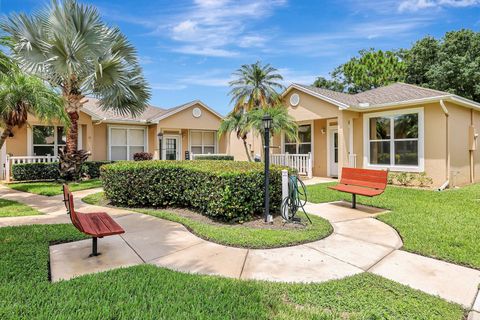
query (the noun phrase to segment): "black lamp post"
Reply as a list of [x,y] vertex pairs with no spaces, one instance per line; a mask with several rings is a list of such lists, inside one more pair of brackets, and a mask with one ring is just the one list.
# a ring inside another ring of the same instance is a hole
[[270,115],[265,115],[262,119],[264,130],[264,161],[265,165],[264,174],[264,192],[265,190],[264,216],[265,222],[271,222],[271,217],[269,207],[269,173],[270,159],[269,155],[270,143],[270,131],[272,123],[272,119]]

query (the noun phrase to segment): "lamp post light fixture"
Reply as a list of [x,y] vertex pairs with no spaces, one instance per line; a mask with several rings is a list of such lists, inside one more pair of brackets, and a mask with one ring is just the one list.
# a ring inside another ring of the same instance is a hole
[[269,153],[270,145],[270,131],[273,119],[268,114],[263,116],[262,120],[264,129],[264,162],[265,166],[264,173],[264,190],[265,194],[264,211],[264,216],[265,222],[272,222],[273,218],[270,213],[269,204],[269,181],[270,151]]

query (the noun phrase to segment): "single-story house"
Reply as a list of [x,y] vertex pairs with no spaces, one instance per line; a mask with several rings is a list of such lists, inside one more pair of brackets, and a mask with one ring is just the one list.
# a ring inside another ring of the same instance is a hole
[[274,137],[272,153],[284,154],[311,154],[312,172],[313,176],[336,177],[340,175],[342,166],[377,169],[385,169],[401,172],[424,172],[432,178],[434,187],[442,186],[448,182],[450,186],[461,185],[480,181],[480,152],[477,148],[477,132],[480,127],[480,104],[456,95],[403,83],[397,83],[356,94],[341,93],[305,85],[291,84],[282,95],[283,102],[299,125],[299,141],[287,141],[283,135]]
[[[142,114],[135,118],[120,116],[110,111],[102,110],[98,105],[98,100],[90,97],[80,112],[78,148],[91,151],[90,160],[132,160],[135,152],[148,152],[153,154],[155,159],[180,160],[195,154],[207,154],[226,153],[228,136],[219,138],[217,132],[223,117],[214,110],[202,102],[197,100],[169,109],[164,109],[152,106],[148,106]],[[5,162],[6,155],[27,157],[36,156],[58,156],[58,149],[66,144],[65,128],[57,123],[48,124],[40,122],[29,114],[28,125],[14,129],[13,136],[9,137],[1,151],[0,161]]]

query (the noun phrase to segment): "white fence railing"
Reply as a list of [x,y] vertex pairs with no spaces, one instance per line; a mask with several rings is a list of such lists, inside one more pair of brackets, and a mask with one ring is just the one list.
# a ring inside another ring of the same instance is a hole
[[311,153],[305,154],[292,154],[287,153],[283,154],[271,154],[271,163],[276,165],[280,165],[287,166],[293,168],[297,170],[299,174],[308,176],[310,178],[313,176],[312,171],[313,166]]
[[4,177],[8,183],[11,179],[11,170],[12,166],[16,164],[31,163],[50,163],[59,161],[57,156],[52,156],[48,155],[44,156],[11,156],[7,155],[5,163],[5,168]]
[[349,166],[352,168],[356,168],[357,166],[357,155],[355,154],[349,154]]

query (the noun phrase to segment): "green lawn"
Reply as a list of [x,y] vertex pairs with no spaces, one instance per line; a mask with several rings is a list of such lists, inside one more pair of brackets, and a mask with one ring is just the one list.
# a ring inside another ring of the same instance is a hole
[[318,284],[285,284],[228,279],[217,277],[193,275],[171,271],[150,265],[144,265],[95,274],[53,284],[48,281],[48,245],[52,242],[79,240],[84,237],[70,225],[29,226],[0,228],[0,315],[0,319],[291,319],[463,319],[464,312],[459,306],[371,274],[363,274],[345,279]]
[[[184,225],[195,234],[202,238],[218,243],[231,246],[250,248],[268,248],[279,247],[309,242],[321,239],[331,234],[333,229],[329,222],[317,216],[309,216],[312,220],[313,224],[307,224],[306,229],[268,229],[250,228],[240,225],[234,225],[224,226],[214,225],[184,217],[174,213],[165,210],[143,209],[132,209],[138,212],[164,219],[180,223]],[[105,205],[106,201],[103,196],[103,192],[85,196],[82,200],[87,203],[97,205]],[[302,212],[297,215],[305,219]]]
[[[13,189],[25,192],[33,193],[46,196],[53,196],[62,194],[62,182],[33,182],[17,183],[7,184],[7,186]],[[71,191],[77,191],[94,188],[102,187],[101,179],[92,179],[88,180],[74,183],[72,182],[68,184]]]
[[5,199],[0,199],[0,217],[26,216],[37,215],[42,214],[38,211],[26,205],[22,204],[18,202]]
[[[357,197],[359,203],[389,209],[393,212],[378,217],[378,219],[394,227],[400,234],[403,240],[405,250],[440,259],[480,269],[480,251],[478,247],[480,240],[480,183],[459,189],[449,190],[441,192],[389,186],[384,194],[373,198]],[[342,199],[351,200],[351,195],[342,193],[327,189],[328,184],[321,184],[307,187],[308,200],[315,203],[333,201]]]

